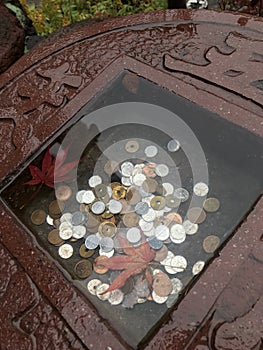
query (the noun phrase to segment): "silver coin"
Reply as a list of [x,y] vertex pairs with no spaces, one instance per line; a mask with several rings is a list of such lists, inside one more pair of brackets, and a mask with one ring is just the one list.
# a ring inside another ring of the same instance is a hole
[[147,214],[147,213],[149,210],[149,205],[145,202],[138,202],[135,207],[135,212],[139,215],[143,215]]
[[175,188],[174,195],[175,197],[183,202],[187,201],[188,200],[190,195],[189,196],[189,192],[186,189],[182,188],[177,188],[176,190]]
[[86,233],[86,227],[82,225],[77,225],[79,226],[74,226],[73,229],[73,238],[78,239],[80,239],[84,237]]
[[178,255],[173,257],[168,261],[170,262],[165,265],[165,270],[170,274],[175,274],[181,272],[182,272],[186,269],[187,265],[187,260],[182,256]]
[[159,304],[162,304],[166,302],[168,298],[168,296],[163,297],[159,296],[153,291],[152,294],[153,301],[154,301]]
[[170,237],[172,241],[175,240],[180,240],[184,238],[185,240],[186,234],[185,229],[183,225],[179,224],[175,224],[171,227],[170,232]]
[[166,302],[166,305],[168,309],[174,306],[174,305],[178,298],[178,294],[172,294],[168,295],[168,298]]
[[203,261],[197,261],[193,266],[192,270],[192,274],[195,275],[199,274],[203,269],[205,265],[205,262]]
[[108,208],[110,212],[110,213],[115,214],[116,214],[120,213],[122,209],[122,205],[121,202],[117,201],[118,200],[111,199],[108,204]]
[[110,292],[105,293],[105,291],[109,288],[109,284],[105,283],[103,283],[98,286],[97,285],[96,291],[96,295],[100,300],[104,301],[108,300],[111,294]]
[[147,146],[144,151],[145,155],[149,158],[155,157],[158,153],[158,150],[156,146],[152,145],[148,146]]
[[170,140],[167,145],[167,148],[169,152],[175,152],[179,150],[180,148],[180,142],[178,140],[174,139],[172,140]]
[[85,244],[86,248],[92,250],[97,248],[100,242],[100,238],[97,235],[93,234],[89,236],[88,236],[85,241]]
[[68,259],[72,256],[74,251],[72,246],[69,244],[64,244],[59,247],[58,252],[59,256],[64,259]]
[[156,217],[156,213],[154,209],[150,208],[149,208],[148,212],[146,214],[142,215],[143,220],[149,222],[150,222],[154,221]]
[[172,278],[171,280],[172,284],[172,289],[173,287],[171,294],[178,294],[182,291],[183,287],[183,284],[180,279],[176,278]]
[[77,211],[72,214],[72,220],[71,218],[72,225],[77,226],[83,224],[85,221],[86,217],[84,213],[80,211]]
[[142,231],[147,232],[148,232],[153,229],[153,222],[146,222],[145,220],[141,219],[140,218],[139,225],[142,230]]
[[162,241],[164,241],[168,239],[169,237],[170,231],[169,233],[169,228],[166,226],[162,224],[160,225],[158,225],[155,229],[155,234],[156,238]]
[[172,251],[168,251],[166,258],[161,261],[160,260],[160,264],[165,266],[167,263],[168,262],[174,257],[174,253]]
[[97,215],[102,214],[105,210],[105,203],[101,201],[98,201],[94,203],[93,204],[91,208],[92,212]]
[[128,177],[131,176],[134,169],[134,165],[130,162],[124,162],[123,164],[122,162],[121,168],[121,172],[124,177]]
[[137,174],[133,176],[132,179],[133,184],[137,186],[142,186],[143,182],[146,180],[146,176],[143,174]]
[[87,288],[89,292],[93,295],[96,295],[96,291],[98,287],[99,286],[103,283],[98,279],[93,279],[89,281],[87,285]]
[[140,229],[136,228],[137,227],[133,227],[129,229],[128,230],[126,236],[127,239],[130,243],[135,244],[140,242],[141,240],[141,236]]
[[59,226],[59,230],[63,229],[64,228],[68,228],[68,227],[72,228],[73,226],[71,222],[64,221],[62,222],[61,222]]
[[95,175],[91,177],[90,178],[88,181],[89,186],[93,188],[98,185],[102,183],[102,180],[100,176],[96,175]]
[[167,182],[162,184],[164,189],[165,189],[165,195],[168,195],[173,194],[174,190],[174,186],[170,183]]
[[200,183],[195,184],[193,190],[194,194],[197,196],[201,196],[201,197],[205,196],[209,192],[209,188],[208,185],[202,182],[198,182]]
[[64,213],[60,218],[60,222],[63,223],[63,222],[70,223],[71,225],[72,219],[72,214],[70,213]]
[[148,237],[147,240],[151,248],[156,249],[154,250],[158,250],[162,248],[163,244],[163,242],[156,237],[154,236],[150,237]]
[[76,201],[81,204],[83,203],[83,194],[87,191],[83,190],[80,190],[82,191],[78,191],[76,194]]
[[109,197],[112,197],[113,192],[111,186],[107,186],[107,190]]
[[105,252],[107,253],[111,251],[114,247],[114,243],[112,238],[108,237],[102,237],[100,240],[100,249]]
[[189,235],[194,235],[198,230],[198,224],[194,223],[193,224],[190,220],[186,220],[183,222],[183,226],[185,230],[185,233]]
[[94,194],[91,190],[87,190],[89,191],[84,191],[83,195],[82,196],[82,203],[91,204],[95,199],[96,198]]
[[[155,237],[155,229],[153,226],[152,229],[148,231],[143,231],[144,236],[151,238],[149,237]],[[153,225],[153,222],[149,222],[152,223]]]
[[169,172],[169,169],[167,165],[163,164],[158,164],[155,169],[155,172],[158,176],[163,177],[167,176]]
[[150,193],[144,190],[143,187],[139,187],[139,194],[140,194],[142,198],[146,198],[153,195],[151,194],[153,193]]
[[111,305],[117,305],[121,304],[124,298],[124,294],[120,289],[116,289],[112,291],[110,295],[108,300]]
[[115,252],[115,250],[113,249],[108,252],[103,251],[100,247],[99,251],[99,255],[101,256],[105,256],[109,258],[113,256]]
[[47,214],[46,220],[47,224],[51,226],[53,226],[54,222],[54,219],[52,218],[48,215]]
[[71,238],[72,238],[73,232],[72,227],[68,226],[65,226],[61,228],[60,226],[59,231],[59,237],[63,240],[67,240]]
[[121,179],[122,184],[126,187],[128,187],[132,185],[132,182],[130,177],[124,177],[124,175]]

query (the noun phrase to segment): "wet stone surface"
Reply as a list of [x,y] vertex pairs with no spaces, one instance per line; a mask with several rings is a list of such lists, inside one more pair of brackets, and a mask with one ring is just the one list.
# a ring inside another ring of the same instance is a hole
[[[1,161],[2,187],[8,184],[2,193],[0,239],[7,264],[3,264],[3,306],[3,324],[8,336],[1,340],[3,347],[15,346],[16,341],[26,348],[36,343],[38,347],[118,349],[134,348],[161,349],[260,349],[262,327],[256,327],[262,305],[261,301],[262,209],[262,199],[252,209],[262,190],[260,154],[262,143],[257,135],[262,135],[262,103],[260,87],[261,47],[258,22],[246,16],[217,14],[210,12],[179,11],[136,16],[129,23],[135,26],[130,30],[125,19],[113,20],[69,35],[25,58],[0,80]],[[180,116],[192,130],[201,144],[208,166],[209,180],[199,170],[194,174],[197,148],[187,153],[187,141],[175,122],[169,124],[165,110],[155,111],[161,107]],[[49,170],[55,157],[58,188],[53,189],[53,172]],[[74,130],[68,143],[64,144],[65,129]],[[146,103],[155,105],[155,110],[135,109]],[[24,166],[18,178],[10,177],[20,164]],[[122,103],[122,109],[114,109],[114,103]],[[81,118],[88,114],[92,117],[90,121]],[[236,67],[242,55],[243,66]],[[47,339],[42,333],[55,335]],[[17,298],[17,311],[12,301]],[[129,126],[125,128],[124,120],[129,120]],[[86,145],[78,155],[82,142]],[[248,131],[226,121],[245,127]]]

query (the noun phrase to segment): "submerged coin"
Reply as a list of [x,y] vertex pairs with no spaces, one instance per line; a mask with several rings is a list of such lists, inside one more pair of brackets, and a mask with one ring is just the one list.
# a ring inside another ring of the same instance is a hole
[[151,207],[155,210],[160,210],[164,208],[166,204],[166,201],[164,197],[160,196],[155,196],[151,199],[150,203]]
[[96,293],[98,286],[99,286],[103,283],[98,279],[93,279],[89,281],[87,285],[87,288],[89,292],[93,295],[96,295]]
[[167,145],[167,148],[169,152],[175,152],[179,150],[180,148],[180,142],[178,140],[174,139],[173,139],[169,141]]
[[81,204],[83,203],[83,194],[87,191],[83,190],[80,190],[82,191],[78,191],[76,194],[76,201]]
[[82,212],[81,211],[77,211],[72,214],[72,216],[71,221],[72,225],[76,226],[80,225],[84,223],[86,219],[86,215]]
[[171,292],[171,294],[177,294],[181,292],[183,288],[183,284],[181,280],[177,278],[172,278],[171,280],[173,288]]
[[188,200],[190,195],[189,196],[189,192],[184,188],[176,188],[174,192],[174,196],[181,201],[184,202]]
[[104,196],[108,195],[108,190],[106,185],[102,184],[99,184],[94,187],[94,191],[97,197],[99,198],[106,197]]
[[153,289],[156,294],[161,297],[165,297],[167,296],[171,293],[172,289],[172,283],[169,277],[164,273],[158,273],[154,275],[153,282]]
[[108,253],[112,251],[114,247],[114,243],[112,238],[108,237],[102,237],[100,241],[100,248],[103,252]]
[[155,168],[156,170],[156,165],[153,163],[149,163],[142,168],[144,169],[142,169],[144,174],[149,178],[151,178],[156,177]]
[[60,246],[58,252],[59,256],[64,259],[68,259],[73,255],[73,251],[74,251],[72,246],[69,244],[64,244]]
[[140,229],[136,228],[138,227],[133,227],[131,228],[127,231],[127,232],[126,236],[128,241],[132,244],[136,244],[140,242],[141,240],[141,236]]
[[131,212],[132,213],[128,213],[123,216],[123,222],[126,227],[135,227],[138,223],[140,219],[140,216],[135,213]]
[[118,169],[118,163],[116,161],[110,160],[109,161],[108,160],[104,166],[104,172],[109,175],[111,175],[117,171]]
[[48,225],[53,226],[54,224],[54,219],[52,218],[48,215],[46,217],[46,223],[47,221]]
[[204,203],[203,205],[203,209],[204,208],[206,212],[214,212],[218,211],[220,207],[220,203],[218,199],[216,198],[207,198]]
[[94,214],[99,215],[103,213],[106,207],[105,208],[105,203],[101,201],[96,201],[98,202],[94,202],[92,205],[91,209]]
[[175,224],[171,227],[170,232],[170,237],[171,241],[177,244],[179,244],[183,242],[186,238],[185,228],[180,224]]
[[63,185],[56,187],[55,192],[56,198],[61,201],[65,201],[69,199],[71,197],[72,193],[72,191],[70,187],[66,185]]
[[34,225],[40,225],[44,223],[46,219],[46,217],[47,215],[45,211],[41,209],[36,209],[38,210],[33,211],[31,215],[31,220]]
[[124,177],[124,175],[121,179],[122,184],[126,187],[128,187],[132,185],[131,177]]
[[109,211],[113,214],[117,214],[121,212],[122,208],[122,206],[121,202],[113,199],[112,198],[109,202],[108,207]]
[[154,301],[159,304],[162,304],[166,302],[168,298],[168,296],[162,297],[156,294],[154,290],[152,293],[153,302]]
[[192,274],[195,275],[199,274],[201,272],[205,265],[205,262],[203,261],[197,261],[193,266],[192,270]]
[[108,272],[108,268],[106,268],[103,264],[103,259],[104,261],[109,258],[103,255],[100,256],[98,256],[94,261],[95,264],[93,266],[94,271],[99,274],[104,274]]
[[176,208],[180,205],[181,201],[172,194],[165,196],[165,201],[166,205],[170,208]]
[[167,165],[163,164],[158,164],[156,167],[155,172],[158,176],[163,177],[167,176],[169,172],[169,169]]
[[142,231],[147,232],[153,229],[153,222],[146,222],[145,220],[141,219],[140,218],[139,225]]
[[193,223],[189,220],[185,220],[183,223],[183,226],[185,230],[186,234],[190,235],[194,235],[198,230],[198,224]]
[[121,168],[121,172],[123,176],[127,177],[131,176],[134,169],[134,167],[133,163],[127,161],[123,163],[122,162]]
[[104,301],[108,300],[111,294],[110,292],[106,292],[109,287],[109,284],[103,283],[97,287],[96,291],[96,295],[100,300]]
[[208,185],[202,182],[198,182],[200,183],[195,184],[193,190],[194,194],[197,196],[203,196],[207,195],[207,194],[209,190]]
[[102,180],[100,176],[96,175],[95,175],[91,177],[90,177],[88,181],[89,186],[93,188],[98,185],[102,183]]
[[97,248],[100,242],[99,236],[98,238],[95,234],[91,234],[93,235],[88,236],[85,241],[85,245],[87,249],[91,249],[92,250]]
[[143,220],[147,222],[149,222],[154,221],[156,217],[156,213],[154,209],[150,208],[149,208],[148,212],[146,214],[142,215]]
[[53,229],[53,230],[49,232],[48,237],[48,239],[49,243],[55,246],[58,246],[64,243],[64,242],[59,235],[59,230],[57,229]]
[[205,221],[206,217],[206,215],[203,209],[198,207],[193,207],[188,210],[187,215],[188,219],[193,223],[200,224]]
[[117,305],[121,304],[124,298],[124,294],[120,289],[116,289],[112,291],[108,299],[109,303],[112,305]]
[[128,141],[125,146],[125,150],[129,153],[134,153],[138,151],[139,149],[139,143],[137,141],[133,140],[129,141]]
[[112,191],[112,195],[113,199],[118,200],[125,198],[126,194],[126,190],[125,187],[120,185],[121,186],[115,186]]
[[148,193],[154,193],[156,191],[158,183],[157,182],[157,181],[152,178],[148,178],[143,182],[142,186],[143,190]]
[[214,253],[217,248],[219,247],[220,243],[220,238],[218,236],[214,235],[210,235],[206,237],[203,242],[203,249],[204,249],[206,253]]
[[148,237],[147,240],[151,248],[156,249],[154,250],[158,250],[162,248],[163,244],[163,242],[156,237],[154,236],[150,237]]
[[149,158],[155,157],[158,153],[158,148],[156,146],[152,145],[148,146],[147,146],[144,151],[145,155]]
[[86,227],[82,225],[77,225],[79,226],[73,226],[73,238],[78,239],[80,239],[84,237],[86,233]]
[[169,195],[173,194],[174,190],[174,186],[170,183],[167,182],[162,184],[164,189],[165,189],[165,195]]
[[64,210],[65,206],[66,205],[62,202],[58,200],[56,200],[52,201],[49,205],[49,212],[50,216],[54,217],[55,216],[60,215],[63,210]]
[[82,194],[82,203],[89,204],[91,204],[95,199],[96,198],[94,194],[91,190],[86,190],[88,191],[84,191]]
[[98,228],[98,232],[104,237],[112,237],[116,234],[117,228],[115,224],[109,221],[105,221],[101,223]]
[[162,241],[164,241],[168,239],[169,237],[170,231],[169,233],[169,228],[166,226],[162,224],[160,225],[158,225],[155,229],[155,234],[156,238]]
[[132,179],[133,184],[137,186],[141,186],[146,179],[146,176],[143,174],[137,174],[133,176]]
[[59,235],[62,240],[67,240],[71,238],[72,238],[73,232],[72,227],[68,226],[63,226],[62,228],[60,224],[59,231]]
[[136,187],[131,187],[127,190],[126,199],[129,205],[135,205],[139,202],[140,202],[142,197],[141,196]]
[[142,215],[146,214],[149,210],[149,207],[147,203],[145,202],[140,202],[138,203],[137,203],[135,207],[135,211],[138,215]]
[[79,279],[84,279],[90,276],[92,271],[92,265],[90,261],[86,260],[82,260],[78,262],[77,262],[74,268],[74,270],[76,274]]
[[92,249],[87,249],[85,245],[86,244],[82,244],[79,249],[79,255],[83,258],[87,258],[91,257],[94,253],[95,251]]
[[168,253],[168,249],[166,245],[163,245],[162,248],[161,248],[158,250],[156,250],[156,254],[154,260],[159,261],[159,262],[164,260],[167,257]]

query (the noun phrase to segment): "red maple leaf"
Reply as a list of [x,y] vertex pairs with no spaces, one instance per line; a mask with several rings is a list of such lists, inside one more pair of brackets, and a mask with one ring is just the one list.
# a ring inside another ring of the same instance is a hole
[[126,282],[129,277],[139,274],[145,271],[147,280],[150,286],[152,283],[152,276],[148,268],[151,261],[155,258],[156,252],[150,247],[148,242],[144,239],[139,247],[134,247],[124,238],[118,235],[118,239],[123,251],[127,255],[122,255],[114,256],[110,258],[103,260],[98,261],[94,260],[94,265],[112,270],[123,270],[114,280],[107,290],[103,294],[114,290],[120,288],[125,285]]
[[54,183],[58,183],[72,179],[68,174],[78,163],[78,161],[69,162],[64,164],[68,153],[69,146],[64,149],[65,150],[60,150],[57,155],[57,156],[53,158],[50,152],[50,148],[49,146],[43,158],[42,162],[42,166],[41,170],[37,167],[29,164],[29,169],[32,177],[33,178],[24,184],[32,185],[43,184],[49,187],[54,188]]

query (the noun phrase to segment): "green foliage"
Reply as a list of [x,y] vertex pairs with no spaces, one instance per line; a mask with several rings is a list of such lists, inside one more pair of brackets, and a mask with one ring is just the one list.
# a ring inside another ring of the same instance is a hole
[[84,0],[43,0],[41,7],[37,8],[34,6],[28,6],[25,0],[19,0],[26,10],[28,15],[32,20],[38,34],[41,35],[46,35],[61,27],[83,20],[93,18],[99,18],[121,16],[133,14],[141,12],[146,12],[163,9],[167,8],[167,0],[129,0],[124,3],[120,0],[103,0],[99,1],[95,0],[88,1]]

